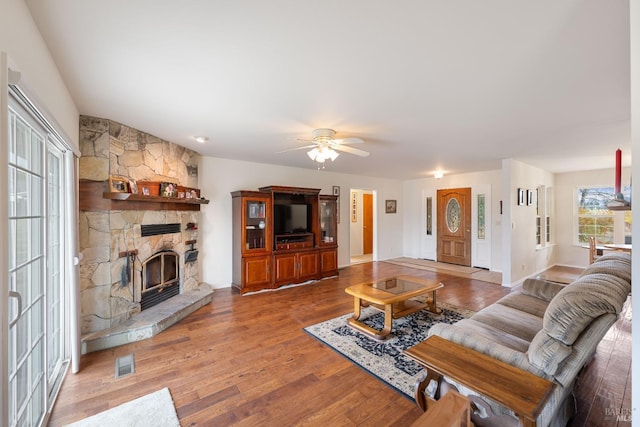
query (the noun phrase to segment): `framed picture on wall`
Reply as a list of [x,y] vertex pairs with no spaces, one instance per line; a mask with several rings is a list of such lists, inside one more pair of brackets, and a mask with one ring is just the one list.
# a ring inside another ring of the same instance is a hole
[[385,213],[396,213],[397,204],[396,200],[386,200],[385,203]]
[[526,202],[527,206],[529,206],[533,204],[533,191],[528,189],[526,191]]
[[432,197],[427,197],[426,200],[426,233],[427,235],[431,235],[433,234],[432,229]]
[[351,205],[351,222],[357,222],[357,202],[358,198],[356,192],[352,192]]
[[525,190],[521,188],[518,188],[517,191],[517,205],[521,206],[524,205],[525,201]]

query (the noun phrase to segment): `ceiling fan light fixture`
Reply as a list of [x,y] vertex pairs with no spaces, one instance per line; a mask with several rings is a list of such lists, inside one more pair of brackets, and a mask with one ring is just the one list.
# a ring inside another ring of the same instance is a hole
[[340,154],[336,151],[330,148],[328,150],[328,156],[333,162],[339,155]]
[[307,152],[307,154],[310,159],[315,161],[317,158],[319,154],[319,151],[317,147]]
[[308,157],[313,161],[317,162],[319,166],[321,165],[323,169],[326,160],[335,161],[339,156],[341,152],[344,152],[362,157],[369,157],[369,152],[350,146],[350,144],[359,144],[364,142],[363,139],[352,137],[341,139],[334,139],[335,131],[327,128],[322,128],[313,130],[313,140],[297,139],[311,144],[310,145],[284,150],[279,152],[285,152],[305,149]]
[[318,146],[307,152],[308,157],[313,160],[319,163],[324,163],[328,159],[334,161],[339,155],[339,153],[327,146]]

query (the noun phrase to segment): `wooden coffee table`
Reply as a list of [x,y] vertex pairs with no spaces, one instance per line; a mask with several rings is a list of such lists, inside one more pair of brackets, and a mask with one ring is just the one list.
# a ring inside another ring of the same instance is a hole
[[[398,276],[377,281],[360,284],[349,287],[344,291],[354,297],[354,315],[347,320],[348,325],[378,340],[383,340],[390,334],[392,327],[392,319],[397,319],[425,308],[434,313],[438,313],[442,311],[436,307],[436,291],[444,286],[440,281],[430,280],[409,276]],[[385,313],[384,328],[379,331],[367,325],[360,321],[361,313],[361,307],[371,306]],[[429,294],[426,302],[409,301],[410,298],[425,294]]]

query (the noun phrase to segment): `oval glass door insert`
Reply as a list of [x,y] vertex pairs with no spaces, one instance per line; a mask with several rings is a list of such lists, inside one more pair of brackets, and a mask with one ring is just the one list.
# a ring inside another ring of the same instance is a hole
[[448,228],[451,233],[455,233],[458,231],[460,224],[460,220],[461,210],[460,205],[457,199],[452,198],[447,202],[446,211],[446,223]]

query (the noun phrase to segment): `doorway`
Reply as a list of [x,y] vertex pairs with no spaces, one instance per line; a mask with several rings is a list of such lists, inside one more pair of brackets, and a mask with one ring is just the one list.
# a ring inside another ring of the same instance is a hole
[[471,188],[458,188],[456,189],[446,189],[437,191],[437,224],[438,229],[437,248],[437,261],[442,262],[466,266],[471,266]]
[[374,255],[374,192],[370,190],[360,189],[354,189],[350,190],[349,205],[350,237],[350,260],[351,264],[355,264],[367,262],[372,262]]

